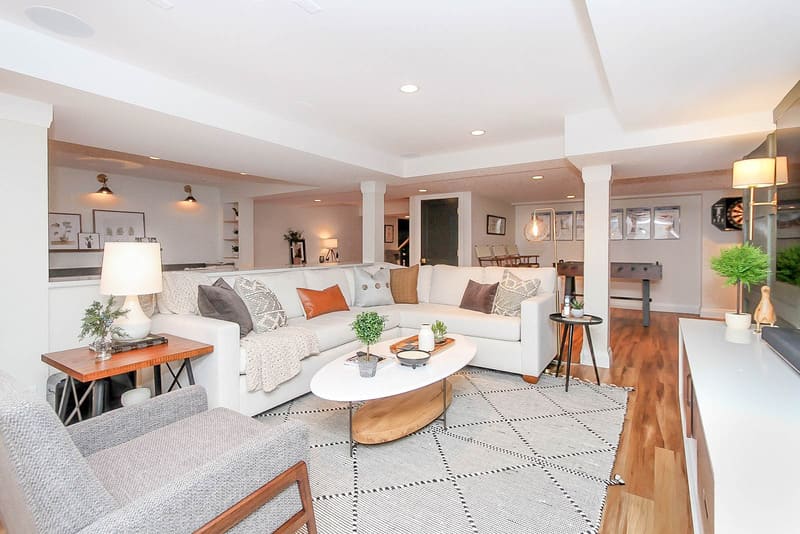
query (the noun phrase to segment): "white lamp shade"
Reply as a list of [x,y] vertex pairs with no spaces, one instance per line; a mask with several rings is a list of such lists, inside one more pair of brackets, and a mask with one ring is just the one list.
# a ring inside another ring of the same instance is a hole
[[732,187],[744,189],[751,187],[759,188],[773,186],[775,182],[776,175],[775,170],[775,158],[754,158],[735,161],[733,167],[733,180]]
[[327,249],[331,249],[338,248],[338,239],[336,238],[330,238],[328,239],[323,239],[322,242],[322,248]]
[[122,296],[158,293],[162,291],[162,277],[160,243],[120,242],[105,243],[100,284],[100,293],[104,295],[113,295]]

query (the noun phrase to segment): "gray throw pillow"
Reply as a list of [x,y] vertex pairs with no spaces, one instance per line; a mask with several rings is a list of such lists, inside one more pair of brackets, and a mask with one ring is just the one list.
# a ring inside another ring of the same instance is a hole
[[536,295],[541,283],[540,279],[523,280],[508,270],[505,270],[497,291],[494,301],[491,313],[499,315],[516,317],[521,315],[521,302]]
[[382,267],[374,274],[370,274],[367,270],[356,267],[354,270],[355,292],[355,300],[354,305],[360,307],[368,307],[384,305],[390,305],[395,303],[392,294],[390,286],[390,273],[389,269]]
[[249,311],[242,299],[221,277],[212,286],[204,285],[198,285],[198,298],[197,303],[199,311],[202,316],[217,319],[238,323],[240,328],[240,337],[244,337],[254,328]]
[[235,282],[234,290],[241,297],[250,313],[253,323],[253,330],[257,333],[262,333],[274,330],[287,324],[287,317],[277,297],[266,285],[259,281],[238,277]]

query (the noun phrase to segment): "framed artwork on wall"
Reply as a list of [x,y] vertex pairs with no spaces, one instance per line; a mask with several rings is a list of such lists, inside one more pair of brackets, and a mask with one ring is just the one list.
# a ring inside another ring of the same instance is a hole
[[680,206],[669,206],[667,207],[655,207],[653,211],[653,239],[680,239]]
[[506,217],[491,215],[487,214],[486,233],[489,235],[506,235]]
[[391,225],[384,225],[384,243],[393,243],[394,241],[394,225],[389,224]]
[[79,246],[79,250],[101,250],[100,243],[100,238],[98,233],[79,233],[78,236]]
[[584,211],[575,211],[575,240],[582,241],[584,240]]
[[623,240],[623,210],[618,208],[610,210],[609,227],[609,240]]
[[305,239],[293,241],[290,242],[290,265],[305,265],[307,262],[306,250],[306,246]]
[[633,240],[648,240],[651,236],[651,212],[650,208],[626,208],[625,229],[626,239]]
[[574,215],[572,211],[559,211],[555,213],[555,239],[558,241],[573,241],[573,227]]
[[81,231],[81,214],[50,212],[48,215],[48,238],[49,250],[79,250],[78,236]]
[[142,212],[136,212],[105,210],[97,210],[93,211],[94,232],[100,235],[100,249],[104,248],[106,242],[133,242],[138,238],[142,238],[146,237],[145,225],[145,214]]

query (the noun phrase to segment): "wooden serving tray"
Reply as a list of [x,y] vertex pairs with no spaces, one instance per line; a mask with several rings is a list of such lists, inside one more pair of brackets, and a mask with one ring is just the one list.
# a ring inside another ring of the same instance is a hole
[[[391,345],[390,348],[391,353],[396,354],[401,350],[418,349],[418,336],[415,335],[399,341]],[[432,355],[439,353],[451,347],[455,343],[455,339],[451,338],[445,338],[445,340],[439,343],[436,343],[434,349],[429,353]],[[414,345],[411,347],[406,347],[409,345]]]

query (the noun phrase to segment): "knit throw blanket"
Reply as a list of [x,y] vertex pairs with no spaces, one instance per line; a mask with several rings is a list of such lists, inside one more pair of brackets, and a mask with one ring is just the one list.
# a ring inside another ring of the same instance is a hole
[[252,332],[240,340],[242,346],[246,351],[246,382],[248,391],[255,391],[260,389],[266,392],[272,391],[280,384],[287,381],[298,374],[301,369],[301,360],[313,354],[318,354],[320,350],[319,339],[313,331],[306,328],[287,326],[263,333]]

